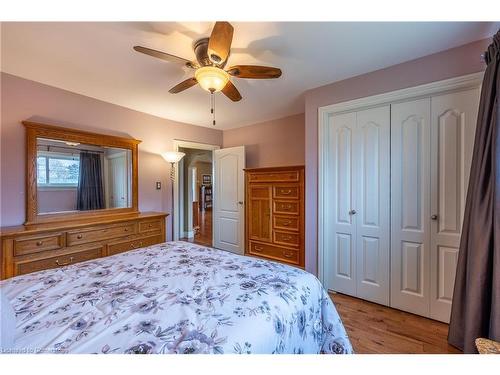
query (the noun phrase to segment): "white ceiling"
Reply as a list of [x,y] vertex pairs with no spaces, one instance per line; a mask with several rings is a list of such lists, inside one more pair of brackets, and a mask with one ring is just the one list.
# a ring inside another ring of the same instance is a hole
[[[2,71],[36,81],[158,116],[182,122],[211,127],[209,94],[197,86],[175,95],[169,94],[168,90],[177,83],[193,75],[193,71],[175,63],[170,63],[132,51],[133,45],[141,45],[194,60],[192,43],[199,38],[209,36],[213,22],[190,23],[96,22],[80,23],[2,23]],[[309,89],[413,59],[490,36],[499,28],[500,23],[456,22],[424,23],[393,23],[247,22],[233,22],[234,34],[231,55],[227,66],[238,64],[256,64],[280,67],[283,71],[282,77],[275,80],[256,80],[232,79],[244,98],[235,104],[221,94],[217,95],[217,129],[227,129],[304,112],[303,92]]]

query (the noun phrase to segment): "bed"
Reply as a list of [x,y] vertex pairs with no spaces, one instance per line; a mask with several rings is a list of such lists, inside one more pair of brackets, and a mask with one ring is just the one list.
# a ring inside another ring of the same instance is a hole
[[2,281],[1,286],[16,313],[16,325],[13,352],[22,353],[285,353],[352,353],[352,348],[340,318],[331,300],[316,277],[300,269],[282,264],[234,254],[185,242],[168,242],[162,244],[78,264],[16,277]]

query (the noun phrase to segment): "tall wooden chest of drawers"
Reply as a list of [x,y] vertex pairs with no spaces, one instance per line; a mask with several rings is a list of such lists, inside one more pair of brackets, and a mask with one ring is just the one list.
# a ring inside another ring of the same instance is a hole
[[246,188],[246,254],[275,260],[304,268],[304,192],[304,166],[294,166],[292,167],[256,168],[245,170]]

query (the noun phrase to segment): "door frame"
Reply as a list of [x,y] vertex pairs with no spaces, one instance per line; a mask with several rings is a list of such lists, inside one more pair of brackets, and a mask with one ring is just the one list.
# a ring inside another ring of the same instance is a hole
[[329,131],[328,127],[330,117],[336,114],[367,109],[378,106],[394,104],[398,102],[428,97],[432,95],[465,90],[476,87],[481,86],[483,78],[484,72],[479,72],[448,79],[393,91],[334,104],[318,107],[318,206],[317,221],[318,225],[317,236],[317,260],[318,278],[323,285],[327,285],[326,280],[327,273],[324,267],[325,251],[325,247],[330,245],[327,240],[327,236],[328,232],[326,216],[327,210],[325,210],[324,205],[327,200],[326,195],[328,187],[324,178],[328,164],[328,159],[332,150],[328,147]]
[[[173,221],[174,232],[172,236],[174,241],[179,240],[180,236],[179,208],[179,170],[178,166],[179,164],[178,162],[175,169],[174,184],[174,199],[173,206],[174,210]],[[214,170],[213,155],[213,151],[221,148],[221,146],[217,145],[174,139],[173,142],[173,147],[174,151],[179,151],[179,148],[188,148],[200,150],[212,150],[212,181],[214,178]],[[215,199],[214,195],[211,199]],[[212,234],[212,242],[213,240],[213,232]]]

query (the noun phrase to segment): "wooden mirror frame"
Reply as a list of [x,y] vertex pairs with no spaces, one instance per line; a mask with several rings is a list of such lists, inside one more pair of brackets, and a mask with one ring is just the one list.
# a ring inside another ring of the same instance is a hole
[[[29,121],[22,122],[26,129],[26,220],[25,225],[48,223],[62,221],[86,219],[112,215],[118,215],[138,213],[138,145],[141,141],[139,140],[100,134]],[[88,211],[79,211],[48,213],[38,214],[37,179],[37,138],[44,138],[61,140],[65,141],[82,143],[92,145],[121,148],[131,150],[132,160],[132,206],[125,208],[111,208]]]

